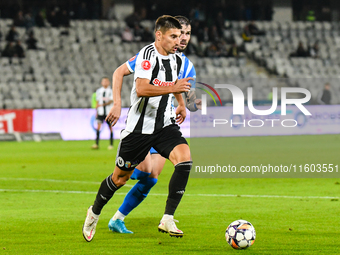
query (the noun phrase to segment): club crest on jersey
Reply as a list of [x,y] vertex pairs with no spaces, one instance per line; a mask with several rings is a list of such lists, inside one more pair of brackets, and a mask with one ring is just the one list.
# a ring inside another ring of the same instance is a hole
[[144,60],[141,64],[142,68],[147,71],[148,70],[151,68],[151,64],[149,60]]

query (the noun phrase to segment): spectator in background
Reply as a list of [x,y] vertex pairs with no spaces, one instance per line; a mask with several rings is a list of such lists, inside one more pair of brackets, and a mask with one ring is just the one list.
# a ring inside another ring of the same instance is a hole
[[197,6],[197,8],[192,9],[191,12],[191,16],[193,20],[197,20],[201,22],[204,22],[206,19],[204,8],[202,4],[200,3],[198,3]]
[[26,13],[26,14],[24,18],[25,22],[24,25],[26,29],[26,31],[29,31],[35,24],[34,18],[32,16],[30,12]]
[[252,35],[260,36],[265,35],[265,31],[259,30],[259,29],[255,23],[254,21],[251,21],[248,25],[251,36]]
[[25,23],[25,19],[23,13],[24,12],[20,10],[19,12],[18,10],[18,12],[13,20],[13,25],[19,27],[24,27]]
[[196,47],[196,52],[197,56],[202,57],[204,57],[205,53],[205,49],[204,45],[202,41],[199,41],[197,46]]
[[15,26],[13,25],[9,31],[6,36],[6,41],[10,42],[14,42],[18,40],[19,38],[19,34],[16,30]]
[[220,39],[220,37],[216,26],[214,26],[216,25],[212,26],[209,32],[209,40],[214,42],[218,42]]
[[231,57],[238,58],[239,56],[239,48],[237,46],[235,42],[234,42],[230,48],[229,49],[227,55],[227,57]]
[[108,11],[107,12],[107,19],[110,20],[116,20],[117,18],[115,4],[114,2],[111,2],[111,5]]
[[2,57],[6,57],[10,58],[10,64],[11,62],[11,58],[12,58],[16,55],[16,51],[15,46],[13,41],[9,41],[6,45],[4,50],[2,52]]
[[330,84],[328,83],[327,82],[324,86],[324,88],[322,92],[318,97],[318,103],[321,104],[326,105],[330,105],[331,103],[331,99],[332,95],[331,97]]
[[132,42],[134,39],[133,34],[130,29],[129,27],[126,27],[123,32],[122,31],[121,37],[124,42]]
[[38,42],[37,40],[34,36],[34,34],[32,30],[29,34],[29,38],[26,40],[27,48],[27,49],[31,49],[34,50],[38,49],[37,46],[37,42]]
[[153,35],[148,27],[145,27],[143,31],[142,37],[142,41],[145,42],[152,42],[154,40],[154,36]]
[[134,11],[132,14],[128,15],[125,19],[125,21],[130,28],[134,28],[135,24],[139,24],[141,20],[139,16],[137,11]]
[[207,42],[209,42],[209,29],[206,25],[203,29],[199,29],[198,32],[197,37],[198,41]]
[[319,47],[318,42],[314,42],[316,43],[311,47],[309,47],[308,52],[310,57],[317,58],[319,57]]
[[70,18],[68,12],[65,10],[63,10],[61,14],[60,21],[60,25],[64,27],[70,27]]
[[253,38],[253,36],[250,31],[249,26],[250,25],[246,25],[243,30],[242,37],[245,43],[250,42],[252,42]]
[[302,42],[303,41],[299,41],[298,47],[296,53],[296,57],[306,57],[308,56],[308,52],[306,51]]
[[19,39],[16,43],[15,48],[15,52],[16,52],[15,56],[17,56],[19,58],[24,58],[25,56],[25,52],[21,44],[21,42]]
[[40,12],[36,15],[35,20],[35,22],[36,26],[41,27],[45,27],[45,20],[44,16],[43,11],[38,11]]
[[57,16],[57,10],[52,10],[49,15],[47,21],[48,19],[48,21],[52,27],[59,27],[59,20]]
[[82,2],[78,10],[78,18],[81,19],[88,19],[89,17],[89,10],[88,10],[86,2]]
[[138,41],[138,42],[142,40],[143,32],[143,31],[139,25],[139,24],[136,23],[134,28],[133,33],[134,41]]
[[206,48],[205,52],[205,56],[208,57],[210,57],[215,58],[220,56],[220,52],[219,52],[217,47],[216,44],[212,43]]
[[215,24],[220,37],[223,37],[225,27],[224,23],[225,25],[225,19],[224,19],[222,11],[219,11],[217,15]]

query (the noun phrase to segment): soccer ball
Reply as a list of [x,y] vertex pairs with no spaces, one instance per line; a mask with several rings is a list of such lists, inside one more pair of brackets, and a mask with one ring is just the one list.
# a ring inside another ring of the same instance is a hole
[[249,247],[255,242],[256,234],[255,229],[251,223],[247,221],[243,220],[238,220],[233,222],[227,227],[225,235],[226,239],[226,240],[232,248],[237,249],[245,249]]

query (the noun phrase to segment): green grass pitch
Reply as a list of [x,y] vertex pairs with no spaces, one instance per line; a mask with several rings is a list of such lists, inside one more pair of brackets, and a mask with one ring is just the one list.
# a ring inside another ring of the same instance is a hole
[[[4,142],[0,143],[0,254],[186,254],[339,254],[340,232],[339,202],[340,190],[339,179],[300,179],[258,178],[254,179],[200,178],[190,178],[185,194],[175,216],[179,221],[178,226],[186,235],[181,239],[172,238],[157,231],[157,226],[164,210],[169,179],[173,171],[171,163],[167,162],[158,182],[146,200],[125,219],[127,229],[134,231],[133,235],[123,235],[110,232],[107,226],[109,220],[123,201],[124,196],[135,181],[128,181],[128,187],[121,188],[103,210],[97,228],[96,234],[92,242],[88,243],[83,239],[81,231],[88,207],[92,204],[101,181],[113,171],[116,152],[105,150],[109,142],[101,140],[101,150],[91,151],[92,141],[52,141],[50,142]],[[245,164],[250,165],[265,162],[270,157],[275,164],[289,163],[289,159],[299,160],[310,159],[321,160],[340,165],[339,154],[340,135],[321,135],[317,136],[247,137],[222,138],[231,146],[217,149],[211,153],[223,153],[236,165]],[[226,243],[224,235],[226,228],[233,220],[244,219],[250,221],[255,227],[257,235],[254,245],[246,250],[234,250]],[[284,154],[285,162],[278,156],[278,152]]]

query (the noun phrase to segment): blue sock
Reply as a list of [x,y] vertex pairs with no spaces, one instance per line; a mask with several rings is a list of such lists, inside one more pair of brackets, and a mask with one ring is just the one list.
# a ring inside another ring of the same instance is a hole
[[133,188],[128,192],[124,200],[122,205],[120,206],[119,210],[122,214],[127,215],[143,201],[147,196],[152,187],[157,183],[157,179],[153,178],[144,178],[135,184]]
[[135,180],[140,180],[149,176],[152,173],[147,173],[139,170],[136,168],[135,168],[133,173],[130,178],[130,179]]

